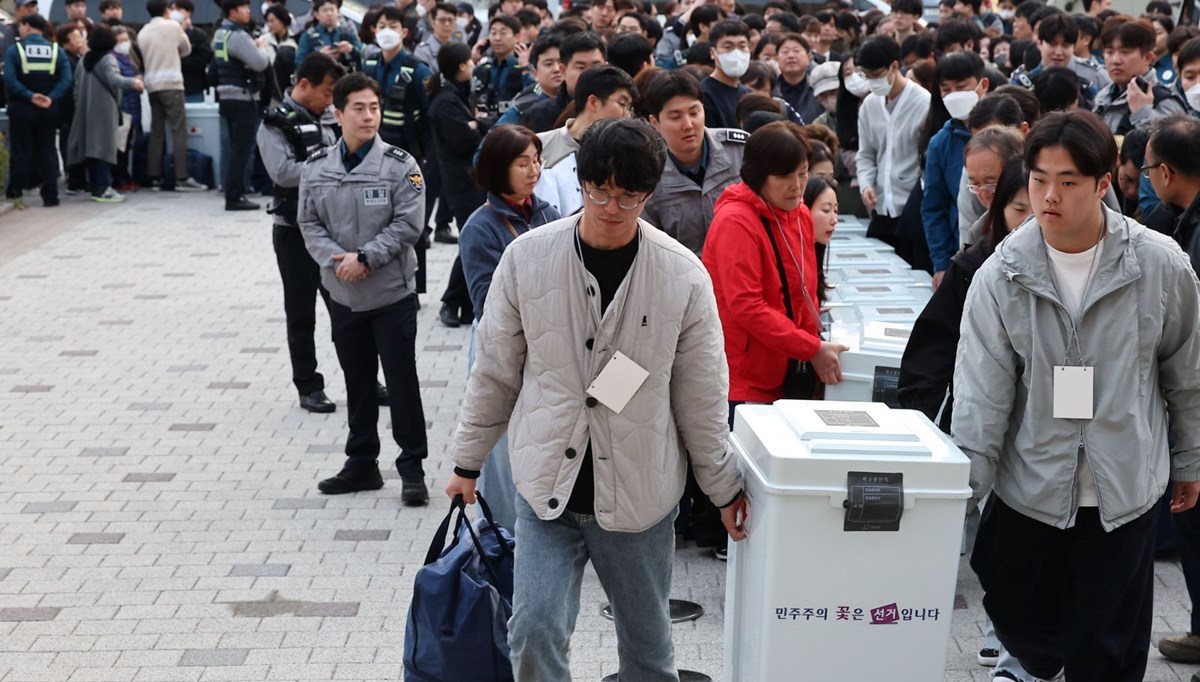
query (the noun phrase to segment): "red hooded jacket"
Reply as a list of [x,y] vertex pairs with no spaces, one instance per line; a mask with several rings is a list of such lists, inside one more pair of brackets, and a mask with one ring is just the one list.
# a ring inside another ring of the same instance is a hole
[[[701,257],[712,279],[723,329],[730,374],[730,401],[771,402],[780,399],[789,357],[809,361],[820,348],[817,290],[817,268],[812,215],[803,204],[788,212],[772,209],[743,182],[727,188],[718,201]],[[765,218],[779,247],[791,295],[794,319],[788,319],[776,257],[763,223]],[[805,287],[810,301],[805,303]]]

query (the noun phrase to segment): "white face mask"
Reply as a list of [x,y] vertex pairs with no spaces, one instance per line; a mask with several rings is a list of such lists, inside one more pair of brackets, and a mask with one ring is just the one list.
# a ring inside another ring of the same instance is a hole
[[469,22],[467,18],[463,17],[457,17],[456,20],[456,26],[457,30],[464,31],[466,30]]
[[845,86],[848,92],[856,97],[863,98],[870,90],[867,79],[856,72],[845,78]]
[[377,44],[386,51],[392,50],[401,44],[402,40],[400,33],[391,28],[385,28],[375,32],[375,39]]
[[1008,21],[1012,20],[1015,15],[1015,10],[1009,9],[1000,9],[998,12],[999,17],[1004,21]]
[[979,100],[978,94],[973,91],[966,91],[952,92],[943,97],[943,102],[947,110],[951,117],[957,120],[962,121],[966,120],[970,112]]
[[1188,88],[1185,92],[1185,97],[1190,107],[1195,111],[1200,111],[1200,82]]
[[886,76],[879,78],[868,78],[866,81],[869,92],[879,97],[885,97],[891,92],[892,84]]
[[171,20],[181,24],[183,23],[186,17],[182,11],[178,10],[171,10],[169,13],[169,17]]
[[747,71],[750,61],[750,53],[745,50],[732,50],[728,52],[721,53],[716,56],[716,60],[722,71],[727,75],[733,78],[740,78]]
[[117,43],[113,49],[119,54],[124,55],[129,55],[132,45],[129,41]]
[[260,7],[261,12],[265,18],[268,9],[272,4],[268,2],[263,2]]
[[419,17],[424,17],[428,11],[426,9],[419,1],[416,6],[416,12]]

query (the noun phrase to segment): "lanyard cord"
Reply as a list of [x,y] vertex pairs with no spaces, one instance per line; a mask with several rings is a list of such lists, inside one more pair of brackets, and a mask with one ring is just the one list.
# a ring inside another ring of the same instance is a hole
[[[763,199],[779,230],[786,249],[800,275],[800,287],[808,310],[813,316],[819,330],[821,325],[819,312],[816,310],[806,284],[805,270],[792,248],[777,214],[771,204]],[[800,248],[804,247],[802,230],[797,230],[800,237]],[[788,286],[785,280],[784,285]]]
[[[1081,345],[1078,333],[1078,323],[1077,316],[1081,313],[1097,267],[1099,253],[1107,222],[1106,216],[1102,215],[1102,225],[1093,248],[1092,259],[1081,298],[1079,308],[1075,313],[1068,312],[1068,318],[1071,323],[1071,332],[1067,342],[1063,364],[1067,366],[1072,340],[1075,345],[1081,365],[1084,361]],[[1051,277],[1060,296],[1062,290],[1052,267],[1050,271]]]

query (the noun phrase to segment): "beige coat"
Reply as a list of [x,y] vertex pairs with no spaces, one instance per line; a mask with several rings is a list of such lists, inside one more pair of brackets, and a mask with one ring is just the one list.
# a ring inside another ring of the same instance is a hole
[[[597,328],[600,306],[599,285],[584,267],[576,251],[576,215],[527,232],[507,247],[495,272],[475,341],[476,356],[452,450],[455,466],[480,471],[489,450],[507,429],[511,464],[518,491],[542,520],[556,519],[565,510],[590,439],[595,473],[595,513],[600,526],[611,531],[640,532],[657,524],[675,508],[684,490],[687,457],[703,490],[718,506],[730,503],[743,484],[728,442],[727,414],[728,372],[712,283],[699,260],[682,245],[643,221],[637,257]],[[586,390],[616,349],[651,373],[619,415],[602,404],[588,407]]]
[[154,17],[137,33],[137,43],[144,59],[144,80],[146,91],[151,93],[161,91],[184,91],[184,82],[181,67],[181,58],[190,54],[192,45],[181,25],[173,20],[161,17]]

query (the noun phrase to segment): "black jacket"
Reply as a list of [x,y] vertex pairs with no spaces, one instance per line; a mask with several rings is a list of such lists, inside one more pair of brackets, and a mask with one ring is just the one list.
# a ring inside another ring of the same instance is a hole
[[[437,166],[443,182],[443,189],[459,224],[464,224],[467,217],[482,204],[485,195],[473,181],[472,157],[486,131],[481,123],[474,129],[468,124],[476,120],[468,83],[453,83],[438,75],[442,80],[440,88],[430,102],[428,114],[432,129],[433,147],[437,157]],[[465,215],[460,216],[461,211],[466,211]]]
[[1180,216],[1173,236],[1187,254],[1194,270],[1200,275],[1200,194],[1197,194],[1189,206]]
[[930,420],[936,420],[938,412],[943,411],[938,426],[949,434],[952,414],[952,398],[942,411],[942,404],[948,394],[953,397],[953,377],[962,316],[969,287],[975,274],[993,251],[987,242],[974,245],[954,256],[939,286],[916,321],[901,362],[898,392],[898,399],[902,407],[922,411]]
[[184,80],[184,90],[186,95],[202,94],[207,87],[206,76],[207,69],[214,56],[213,50],[209,36],[202,30],[192,27],[185,31],[191,45],[191,52],[185,57],[181,57],[181,69]]
[[567,95],[565,86],[561,86],[556,97],[547,99],[531,105],[527,110],[523,111],[520,117],[520,124],[529,128],[536,133],[546,132],[554,129],[556,120],[572,99]]

